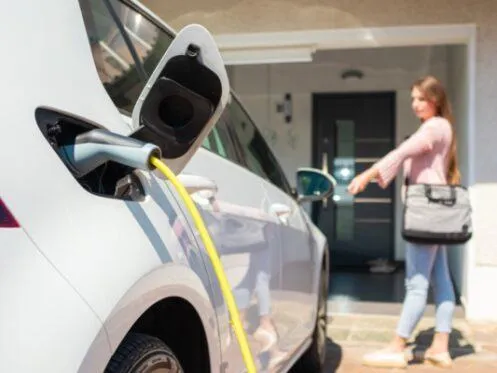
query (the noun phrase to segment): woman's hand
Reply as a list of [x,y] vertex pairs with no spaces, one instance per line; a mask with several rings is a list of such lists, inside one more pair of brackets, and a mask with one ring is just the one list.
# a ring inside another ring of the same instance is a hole
[[378,173],[376,169],[371,168],[356,176],[350,183],[348,187],[348,192],[353,195],[355,195],[363,191],[371,181],[372,180],[376,177]]

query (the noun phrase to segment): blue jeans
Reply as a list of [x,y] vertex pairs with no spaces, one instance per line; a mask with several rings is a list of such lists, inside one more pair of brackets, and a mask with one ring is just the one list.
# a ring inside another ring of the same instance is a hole
[[238,286],[233,291],[238,306],[242,311],[249,307],[252,295],[255,291],[257,298],[259,310],[259,316],[265,316],[270,314],[271,308],[270,288],[271,274],[271,251],[268,247],[261,249],[255,249],[250,255],[250,261],[247,273]]
[[433,287],[436,306],[436,332],[446,333],[450,333],[452,328],[452,321],[455,305],[455,297],[448,266],[447,249],[445,246],[432,245],[417,245],[408,243],[406,250],[406,294],[400,319],[397,330],[397,334],[401,337],[408,339],[411,335],[422,316],[426,305],[430,280]]

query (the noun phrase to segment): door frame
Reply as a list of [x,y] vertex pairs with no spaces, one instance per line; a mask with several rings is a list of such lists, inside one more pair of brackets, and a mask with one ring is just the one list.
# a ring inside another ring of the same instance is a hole
[[[315,109],[318,98],[338,98],[357,97],[361,96],[368,97],[383,95],[388,95],[393,99],[391,108],[392,122],[392,138],[395,145],[396,134],[397,136],[396,105],[397,95],[396,91],[390,90],[384,91],[355,91],[345,92],[341,91],[333,92],[313,92],[311,106],[312,113],[311,140],[311,157],[312,167],[320,169],[318,149],[318,120]],[[396,218],[396,203],[395,192],[392,196],[391,213],[391,219],[392,221],[390,234],[392,239],[392,246],[389,251],[388,260],[395,260],[395,240]],[[316,223],[316,208],[315,203],[311,203],[311,218],[314,223]]]

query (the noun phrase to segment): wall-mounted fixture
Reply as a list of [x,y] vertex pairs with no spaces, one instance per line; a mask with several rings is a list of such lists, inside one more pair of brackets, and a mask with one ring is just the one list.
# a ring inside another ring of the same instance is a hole
[[360,70],[356,69],[347,69],[342,72],[341,77],[344,80],[360,80],[364,77],[364,73]]
[[292,119],[292,109],[293,111],[292,104],[292,98],[290,93],[286,93],[284,96],[284,99],[282,103],[278,103],[277,106],[277,112],[282,113],[283,113],[284,117],[286,123],[290,123]]

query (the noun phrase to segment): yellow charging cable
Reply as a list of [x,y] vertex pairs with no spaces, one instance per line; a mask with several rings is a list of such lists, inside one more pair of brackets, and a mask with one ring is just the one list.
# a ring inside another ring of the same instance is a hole
[[169,179],[180,195],[192,217],[206,249],[221,287],[221,290],[227,304],[228,310],[230,314],[231,323],[235,333],[243,358],[248,373],[256,373],[256,369],[253,357],[250,349],[245,331],[241,322],[237,306],[225,273],[217,251],[200,214],[197,208],[186,189],[178,180],[173,172],[157,157],[151,157],[150,163],[160,171],[168,179]]

